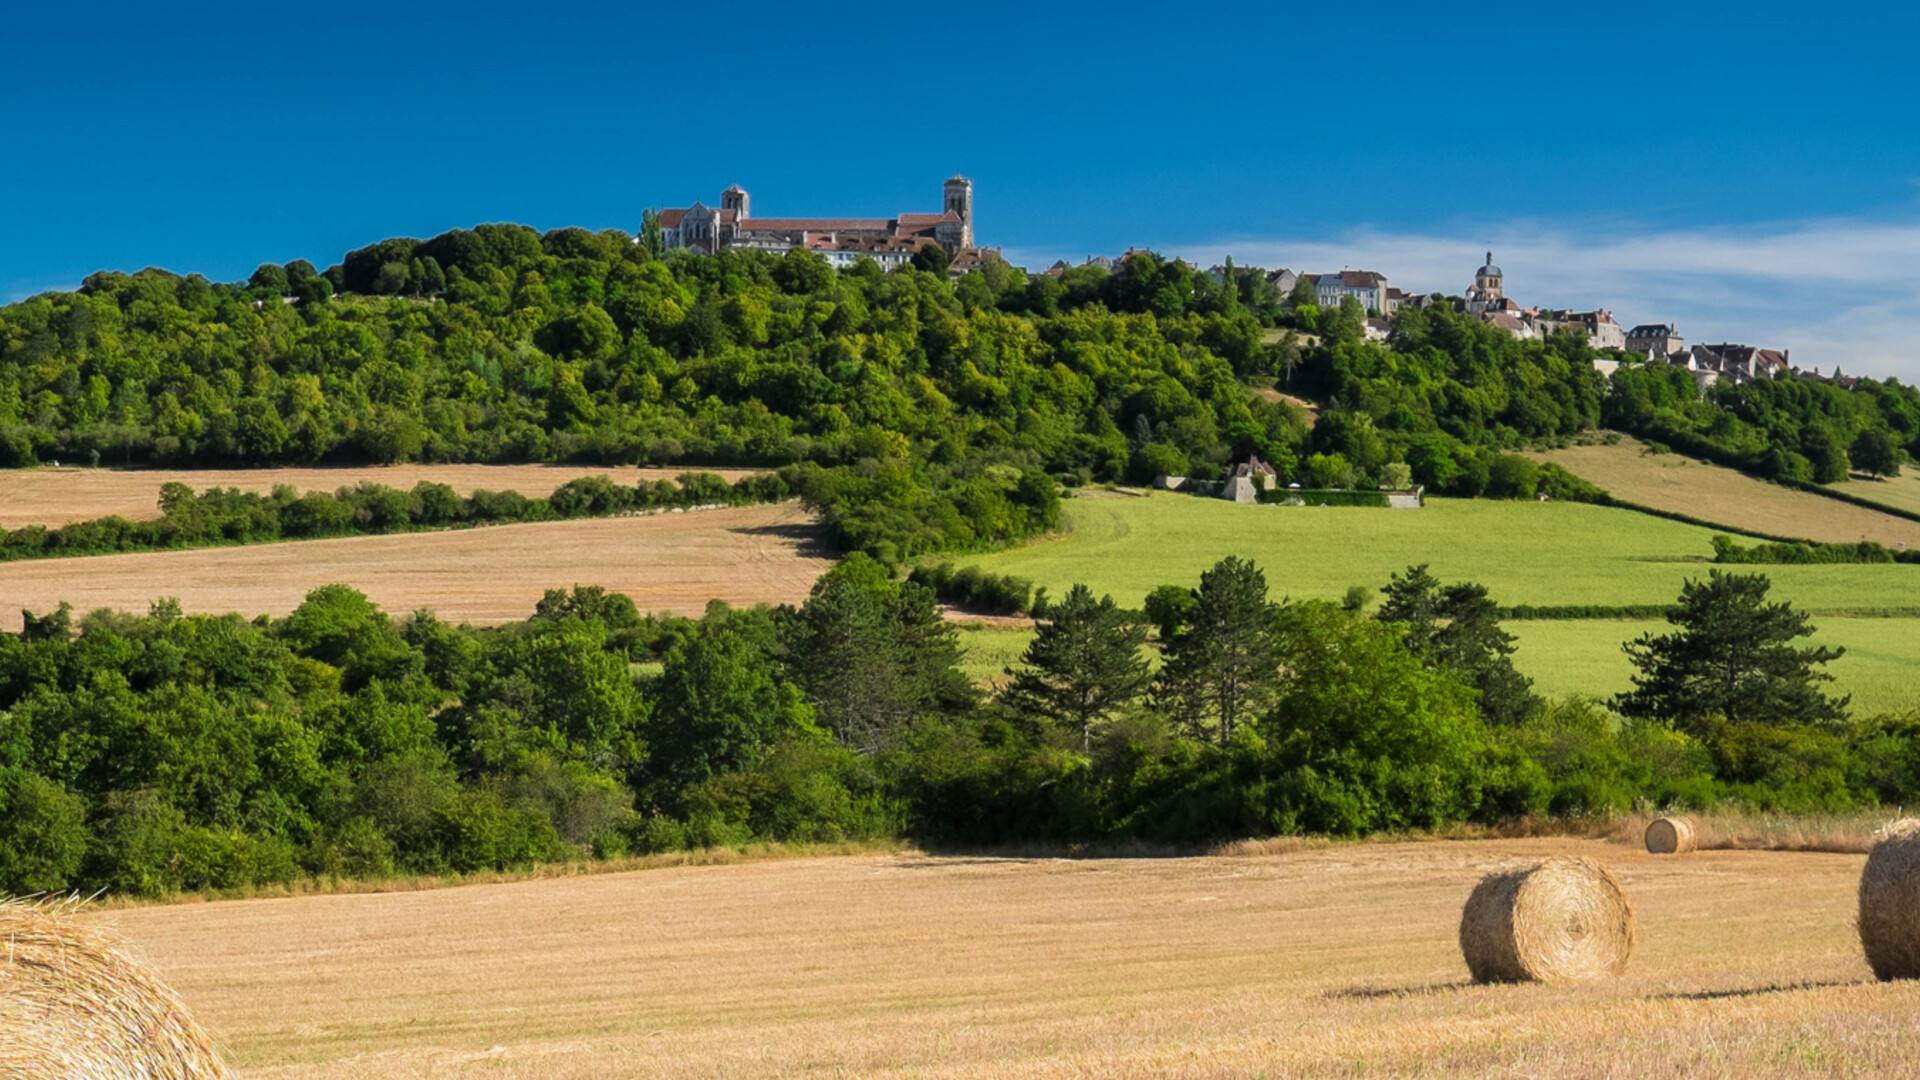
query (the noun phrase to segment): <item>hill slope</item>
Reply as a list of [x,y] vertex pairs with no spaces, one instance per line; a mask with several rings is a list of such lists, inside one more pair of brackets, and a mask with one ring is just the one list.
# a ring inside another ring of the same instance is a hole
[[[1851,543],[1867,539],[1894,548],[1920,546],[1920,523],[1763,481],[1728,468],[1673,453],[1656,454],[1636,439],[1624,438],[1616,445],[1590,445],[1528,454],[1534,460],[1554,463],[1623,500],[1755,532],[1834,543]],[[1849,492],[1866,485],[1849,485]]]

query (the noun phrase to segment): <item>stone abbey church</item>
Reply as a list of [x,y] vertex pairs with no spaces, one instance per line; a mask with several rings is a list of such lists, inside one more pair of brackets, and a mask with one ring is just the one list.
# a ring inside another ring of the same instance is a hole
[[722,192],[717,208],[696,201],[691,207],[660,210],[659,217],[664,246],[706,253],[742,249],[782,252],[797,247],[816,252],[838,267],[851,265],[860,257],[871,258],[886,270],[907,263],[923,245],[938,245],[958,264],[977,263],[980,255],[973,242],[973,183],[958,174],[942,183],[943,209],[938,213],[903,213],[891,218],[812,218],[752,216],[749,192],[736,184]]

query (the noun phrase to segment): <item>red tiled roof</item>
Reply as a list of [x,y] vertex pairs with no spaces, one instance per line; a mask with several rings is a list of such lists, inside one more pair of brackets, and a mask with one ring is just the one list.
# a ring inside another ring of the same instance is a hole
[[940,214],[918,214],[904,213],[899,216],[898,223],[903,227],[941,224],[942,223],[960,223],[960,219],[957,214],[950,210]]
[[661,210],[659,215],[661,227],[673,227],[678,225],[686,213],[688,208],[678,208]]
[[749,218],[742,226],[743,231],[753,231],[757,230],[822,232],[841,231],[886,231],[892,226],[893,222],[887,219],[817,219],[795,218]]

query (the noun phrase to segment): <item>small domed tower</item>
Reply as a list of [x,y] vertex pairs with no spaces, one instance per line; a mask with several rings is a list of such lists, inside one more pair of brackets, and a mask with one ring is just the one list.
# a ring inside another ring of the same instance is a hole
[[1490,250],[1486,257],[1486,264],[1477,271],[1475,279],[1475,286],[1486,300],[1499,301],[1503,296],[1503,275],[1501,269],[1492,263],[1492,258]]
[[955,213],[962,225],[960,247],[974,247],[973,230],[973,196],[971,180],[957,174],[943,183],[943,210]]

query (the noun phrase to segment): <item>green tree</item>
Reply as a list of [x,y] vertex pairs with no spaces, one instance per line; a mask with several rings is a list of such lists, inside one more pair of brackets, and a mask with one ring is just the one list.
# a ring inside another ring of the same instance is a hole
[[669,654],[662,673],[652,686],[653,713],[646,730],[650,756],[646,770],[655,799],[672,804],[687,787],[752,765],[760,754],[783,739],[817,734],[812,711],[795,685],[781,680],[766,653],[737,631],[710,616],[695,633]]
[[1474,710],[1472,690],[1448,672],[1429,669],[1404,645],[1394,627],[1316,600],[1282,607],[1277,619],[1278,656],[1285,674],[1276,706],[1260,723],[1273,757],[1290,768],[1283,785],[1296,809],[1292,828],[1346,834],[1385,828],[1430,828],[1466,817],[1479,807],[1488,772],[1485,730]]
[[637,241],[649,254],[657,258],[665,254],[664,236],[662,231],[660,211],[656,208],[643,209],[641,231]]
[[88,849],[89,835],[85,822],[85,805],[81,797],[68,793],[59,784],[30,772],[11,770],[0,773],[0,894],[24,894],[61,891],[73,883]]
[[1225,746],[1239,724],[1260,716],[1272,701],[1279,679],[1273,605],[1268,601],[1265,576],[1251,561],[1229,556],[1204,573],[1182,629],[1162,644],[1167,658],[1153,689],[1155,704],[1196,736]]
[[1316,289],[1312,276],[1303,274],[1298,276],[1288,298],[1288,304],[1293,310],[1298,311],[1303,308],[1316,307],[1318,302]]
[[1793,611],[1789,602],[1766,603],[1770,582],[1767,576],[1730,574],[1715,570],[1705,582],[1690,579],[1683,586],[1678,605],[1667,617],[1677,631],[1663,635],[1644,634],[1624,647],[1637,670],[1634,689],[1613,699],[1613,706],[1625,716],[1658,720],[1698,734],[1712,717],[1733,724],[1835,724],[1845,720],[1849,698],[1828,698],[1818,686],[1833,677],[1814,668],[1841,657],[1845,650],[1825,647],[1796,648],[1791,642],[1816,633],[1806,613]]
[[1874,476],[1883,477],[1896,476],[1900,474],[1902,453],[1899,442],[1887,429],[1878,426],[1866,428],[1856,437],[1848,452],[1849,458],[1854,468]]
[[274,264],[262,264],[249,278],[248,284],[250,288],[267,290],[272,296],[284,296],[290,293],[289,276],[286,270]]
[[955,628],[942,617],[932,592],[917,584],[894,582],[885,567],[862,553],[855,553],[817,581],[798,617],[791,667],[818,712],[820,721],[842,744],[865,753],[887,747],[900,729],[917,715],[971,706],[974,693],[957,667],[961,655]]
[[1801,451],[1811,464],[1813,482],[1822,484],[1835,483],[1846,479],[1848,466],[1848,443],[1832,424],[1815,422],[1802,432]]
[[1001,698],[1019,711],[1045,718],[1079,732],[1083,750],[1091,747],[1093,727],[1114,713],[1127,707],[1145,691],[1152,677],[1141,651],[1146,639],[1146,628],[1115,607],[1110,595],[1096,600],[1084,584],[1075,584],[1065,598],[1048,606],[1046,617],[1036,624],[1036,636],[1022,655],[1022,667],[1006,669],[1012,679]]
[[1430,667],[1449,671],[1479,691],[1481,713],[1489,722],[1510,726],[1519,723],[1541,706],[1529,680],[1514,668],[1511,658],[1516,651],[1513,637],[1499,625],[1498,608],[1481,584],[1460,583],[1443,587],[1429,572],[1425,563],[1393,576],[1382,590],[1386,598],[1377,616],[1382,622],[1402,624],[1404,643]]
[[950,263],[949,255],[939,244],[927,243],[921,245],[912,258],[912,264],[915,268],[942,278],[946,276]]

